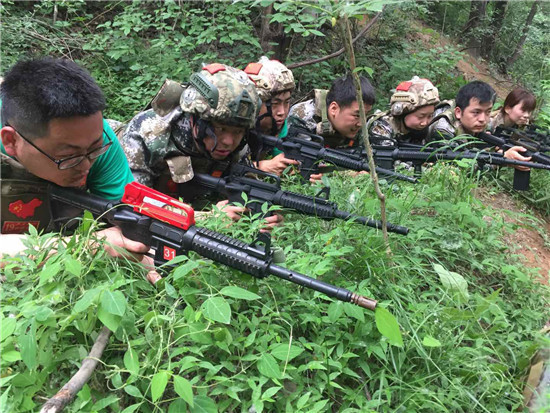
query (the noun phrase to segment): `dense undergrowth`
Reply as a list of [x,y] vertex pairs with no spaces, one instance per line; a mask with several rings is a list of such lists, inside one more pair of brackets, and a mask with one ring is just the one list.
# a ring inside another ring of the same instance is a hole
[[[2,291],[2,411],[34,411],[76,371],[104,323],[115,331],[97,369],[68,411],[79,412],[155,412],[276,411],[403,412],[408,411],[501,412],[514,410],[522,405],[523,380],[531,357],[544,339],[537,333],[548,319],[548,288],[538,283],[536,270],[525,268],[517,256],[511,255],[501,240],[514,228],[471,195],[478,183],[467,170],[439,164],[426,172],[420,185],[385,184],[390,221],[411,228],[408,237],[391,234],[392,257],[388,260],[380,232],[349,222],[328,222],[287,213],[285,226],[274,231],[274,242],[285,249],[287,267],[378,299],[399,321],[403,343],[381,335],[372,312],[332,300],[274,277],[258,280],[192,255],[155,286],[149,285],[136,265],[107,258],[101,249],[93,256],[82,241],[90,234],[88,226],[67,243],[48,235],[30,237],[29,247],[54,242],[60,251],[43,266],[39,265],[48,249],[43,247],[33,258],[20,257],[7,266]],[[336,174],[329,179],[332,197],[342,208],[365,215],[375,214],[378,208],[368,176],[350,177]],[[221,219],[208,221],[207,226],[249,241],[255,236],[245,222],[226,229]],[[286,188],[313,193],[317,190],[292,177]]]

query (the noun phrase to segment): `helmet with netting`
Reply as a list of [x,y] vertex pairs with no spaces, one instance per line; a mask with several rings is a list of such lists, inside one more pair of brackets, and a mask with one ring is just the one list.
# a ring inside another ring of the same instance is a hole
[[224,124],[249,128],[254,126],[256,117],[261,105],[261,101],[256,90],[254,83],[244,71],[222,64],[215,63],[203,67],[201,71],[192,75],[189,81],[189,85],[182,94],[180,100],[180,106],[184,112],[192,114],[205,121],[216,121]]
[[397,87],[390,100],[391,108],[391,114],[395,116],[405,115],[427,105],[435,105],[439,103],[439,96],[438,89],[427,79],[422,79],[416,76],[414,76],[411,80],[400,83]]
[[267,101],[271,99],[276,95],[288,91],[293,91],[295,87],[294,77],[290,69],[280,62],[276,60],[271,60],[263,55],[257,63],[249,63],[244,70],[251,78],[255,82],[257,90],[262,101]]

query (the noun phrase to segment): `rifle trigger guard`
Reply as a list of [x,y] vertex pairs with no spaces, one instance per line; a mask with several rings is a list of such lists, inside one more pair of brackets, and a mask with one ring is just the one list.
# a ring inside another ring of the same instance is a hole
[[316,198],[324,199],[325,200],[329,200],[330,194],[330,187],[326,186],[320,190],[318,194],[315,195]]

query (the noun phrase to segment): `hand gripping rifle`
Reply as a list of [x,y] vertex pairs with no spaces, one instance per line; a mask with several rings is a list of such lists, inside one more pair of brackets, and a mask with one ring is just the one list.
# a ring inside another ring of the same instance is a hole
[[204,257],[231,267],[258,278],[263,278],[272,275],[325,294],[342,301],[351,303],[373,310],[376,306],[376,301],[324,282],[273,264],[272,260],[269,237],[260,238],[250,245],[246,243],[213,231],[195,226],[194,211],[191,207],[134,181],[126,186],[122,202],[106,200],[79,190],[50,185],[50,197],[52,212],[62,220],[80,216],[84,210],[90,211],[95,217],[120,228],[125,237],[151,246],[155,251],[155,265],[161,264],[189,251],[194,251]]
[[[268,150],[276,148],[284,152],[286,158],[292,159],[300,161],[300,173],[303,178],[307,180],[312,174],[319,173],[319,163],[329,163],[339,168],[360,171],[370,171],[369,164],[359,157],[339,150],[324,147],[324,141],[322,137],[301,129],[296,133],[296,129],[292,128],[293,133],[284,138],[279,138],[262,134],[258,132],[257,138],[264,150]],[[417,182],[416,178],[385,169],[377,167],[375,171],[379,174],[413,183]]]
[[[527,162],[527,167],[541,169],[534,166],[534,163],[550,165],[550,155],[542,153],[538,147],[530,145],[525,141],[521,144],[515,142],[508,136],[502,128],[499,132],[497,127],[497,132],[494,134],[484,133],[486,132],[479,133],[477,137],[493,146],[499,147],[501,149],[505,152],[514,146],[522,146],[527,150],[521,154],[524,156],[531,157],[531,162]],[[514,189],[519,190],[529,190],[530,171],[523,171],[515,170],[514,175]]]
[[[550,170],[550,165],[539,163],[521,161],[505,158],[504,154],[484,151],[472,151],[468,150],[458,151],[454,151],[443,147],[439,148],[422,147],[417,145],[406,144],[403,149],[396,148],[391,146],[378,146],[373,149],[373,155],[375,159],[375,163],[385,168],[392,169],[395,161],[411,162],[415,168],[416,173],[421,173],[421,165],[426,162],[434,162],[444,160],[449,160],[472,159],[476,160],[481,164],[489,164],[501,166],[523,166],[538,169]],[[516,187],[516,179],[514,175],[514,189],[522,190],[523,186],[520,181],[519,187]],[[362,151],[361,156],[366,158],[366,151]],[[514,174],[524,172],[515,169]],[[529,176],[527,176],[527,188],[529,181]]]
[[[196,174],[191,182],[206,187],[222,194],[228,198],[230,202],[244,203],[243,192],[250,202],[246,206],[254,213],[261,213],[262,204],[277,205],[292,209],[300,214],[313,215],[323,219],[330,220],[334,219],[353,220],[370,227],[380,229],[382,228],[382,222],[340,210],[337,204],[328,200],[329,194],[329,188],[325,188],[315,196],[309,196],[297,193],[281,190],[279,177],[242,164],[234,164],[229,175],[224,178],[218,178],[205,174]],[[407,236],[408,228],[401,226],[387,223],[387,231]],[[246,176],[247,172],[272,179],[275,183]]]

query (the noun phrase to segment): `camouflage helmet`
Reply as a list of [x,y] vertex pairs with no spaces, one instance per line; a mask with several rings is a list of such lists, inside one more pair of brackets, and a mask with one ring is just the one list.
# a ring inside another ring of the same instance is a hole
[[269,60],[266,56],[262,56],[258,63],[249,63],[244,70],[251,78],[255,82],[257,90],[262,101],[267,101],[271,99],[276,95],[288,91],[293,91],[295,87],[294,77],[290,69],[277,60]]
[[396,116],[405,115],[412,112],[421,107],[428,105],[435,105],[439,103],[439,98],[438,89],[427,79],[422,79],[415,75],[411,80],[400,83],[397,87],[390,100],[391,108],[391,115]]
[[201,71],[191,75],[188,86],[181,96],[180,105],[184,112],[193,114],[206,121],[218,121],[224,124],[249,128],[254,126],[256,117],[261,105],[261,101],[256,90],[254,83],[244,71],[222,64],[214,63],[203,67]]

